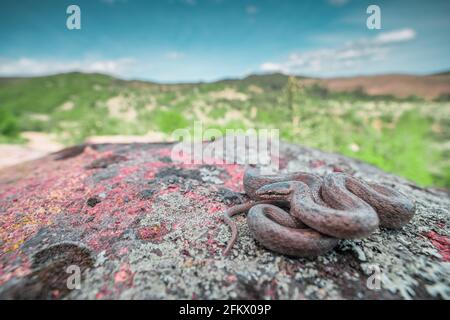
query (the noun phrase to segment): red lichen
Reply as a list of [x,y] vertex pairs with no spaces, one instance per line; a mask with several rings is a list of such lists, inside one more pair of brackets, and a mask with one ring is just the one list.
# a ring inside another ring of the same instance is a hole
[[431,240],[432,243],[438,251],[439,253],[442,257],[443,261],[450,262],[450,240],[447,236],[441,235],[433,231],[430,231],[424,234],[424,235]]
[[129,264],[125,263],[121,265],[119,271],[115,274],[114,278],[115,284],[122,284],[124,283],[130,285],[133,280],[133,274],[130,268]]
[[345,172],[345,169],[338,166],[333,166],[333,172]]
[[157,225],[142,227],[138,229],[138,235],[141,240],[149,241],[151,242],[158,243],[162,241],[164,236],[169,233],[169,230],[164,223],[160,225]]
[[226,164],[228,165],[219,166],[222,168],[226,170],[228,177],[223,178],[225,187],[237,192],[243,192],[243,188],[242,183],[244,172],[244,167],[240,165],[234,164]]
[[326,162],[325,161],[316,159],[317,160],[314,160],[310,161],[310,166],[313,168],[318,168],[322,167],[326,165]]

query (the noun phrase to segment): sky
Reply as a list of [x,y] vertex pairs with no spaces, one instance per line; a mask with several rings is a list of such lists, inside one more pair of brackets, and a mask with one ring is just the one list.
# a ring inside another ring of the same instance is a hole
[[[309,76],[328,77],[396,73],[426,74],[450,70],[450,0],[415,1],[411,0],[313,0],[309,1],[293,0],[106,0],[1,0],[0,5],[0,76],[33,76],[75,71],[107,73],[125,79],[137,79],[167,82],[211,81],[226,78],[242,77],[254,73],[279,72]],[[69,30],[66,25],[67,7],[72,4],[78,5],[81,11],[81,30]],[[377,4],[381,11],[381,30],[367,29],[367,6]]]

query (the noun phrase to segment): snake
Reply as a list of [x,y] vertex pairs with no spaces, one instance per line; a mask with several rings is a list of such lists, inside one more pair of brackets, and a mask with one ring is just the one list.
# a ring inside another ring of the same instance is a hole
[[228,255],[236,242],[238,233],[236,224],[232,217],[240,213],[248,212],[247,222],[251,235],[264,247],[275,252],[295,257],[314,257],[325,253],[333,249],[341,239],[358,239],[368,237],[381,226],[390,229],[400,229],[413,218],[415,211],[415,203],[396,189],[379,184],[366,182],[347,173],[335,172],[327,174],[323,177],[308,172],[299,172],[271,175],[262,175],[258,167],[250,165],[245,168],[243,180],[244,190],[250,201],[233,206],[224,212],[223,221],[231,228],[231,238],[222,255]]

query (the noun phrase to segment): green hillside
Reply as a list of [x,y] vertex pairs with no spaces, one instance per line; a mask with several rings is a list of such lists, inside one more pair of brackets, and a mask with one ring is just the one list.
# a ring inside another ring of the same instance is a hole
[[450,188],[450,169],[448,159],[450,135],[450,104],[447,98],[429,102],[420,98],[401,99],[390,96],[369,96],[361,89],[350,92],[331,92],[317,85],[303,85],[300,78],[289,77],[281,74],[253,75],[240,80],[232,79],[209,83],[167,85],[135,81],[126,81],[99,74],[70,73],[44,77],[28,78],[0,79],[0,143],[23,143],[22,131],[36,131],[56,134],[64,144],[78,143],[91,136],[102,135],[142,135],[150,132],[160,132],[169,135],[177,128],[191,128],[196,120],[202,121],[206,127],[218,128],[223,131],[227,128],[278,128],[284,140],[352,156],[376,165],[386,170],[411,179],[422,185],[435,185]]

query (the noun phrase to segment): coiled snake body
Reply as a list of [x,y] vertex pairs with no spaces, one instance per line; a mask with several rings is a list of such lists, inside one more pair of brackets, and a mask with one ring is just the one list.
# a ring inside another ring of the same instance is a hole
[[[275,175],[261,175],[256,167],[248,166],[245,171],[244,178],[244,189],[251,201],[229,208],[224,215],[224,221],[230,226],[232,233],[231,239],[223,254],[228,254],[232,248],[237,238],[237,227],[231,217],[239,213],[248,211],[247,222],[251,233],[255,239],[268,249],[291,256],[316,256],[324,253],[335,247],[340,239],[350,239],[367,237],[371,234],[380,226],[393,229],[400,228],[411,220],[415,211],[415,206],[407,197],[393,189],[378,184],[366,183],[345,173],[330,173],[323,178],[313,174],[303,172]],[[290,207],[289,213],[278,206]]]

